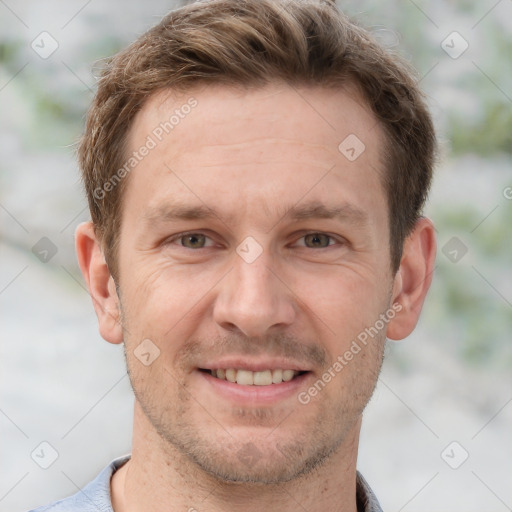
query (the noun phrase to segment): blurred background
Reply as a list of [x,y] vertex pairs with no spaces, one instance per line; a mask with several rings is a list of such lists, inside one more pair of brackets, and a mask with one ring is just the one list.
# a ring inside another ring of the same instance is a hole
[[[367,409],[362,432],[358,467],[375,491],[385,511],[504,511],[512,509],[512,343],[512,236],[512,2],[508,0],[457,1],[365,0],[338,2],[343,10],[368,28],[389,51],[403,54],[416,68],[435,118],[443,150],[426,212],[435,222],[438,234],[438,254],[433,285],[418,328],[406,341],[388,343],[386,362],[374,396]],[[158,21],[177,2],[158,0],[101,2],[97,0],[44,1],[0,0],[0,216],[1,228],[0,307],[2,340],[0,347],[0,419],[2,454],[0,465],[0,511],[20,512],[79,491],[112,459],[130,451],[133,398],[125,369],[122,348],[103,342],[97,331],[96,318],[74,256],[73,235],[76,224],[89,218],[74,157],[75,143],[83,128],[85,112],[93,96],[97,61],[114,53]]]

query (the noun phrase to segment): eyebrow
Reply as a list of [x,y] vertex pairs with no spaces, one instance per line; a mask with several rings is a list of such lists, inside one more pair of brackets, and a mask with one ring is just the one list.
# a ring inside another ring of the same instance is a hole
[[324,219],[334,219],[360,225],[367,223],[368,219],[367,213],[353,205],[346,203],[334,206],[328,206],[321,202],[317,201],[312,201],[307,203],[292,206],[286,209],[286,213],[281,218],[281,220],[286,219],[295,220],[295,221],[321,218]]
[[[365,225],[368,221],[368,214],[355,206],[348,203],[333,206],[329,206],[319,201],[311,201],[300,205],[296,204],[284,208],[280,208],[276,215],[279,219],[275,225],[285,220],[297,221],[315,219],[333,219],[342,221],[359,226]],[[229,219],[205,205],[193,205],[182,203],[172,203],[151,208],[141,216],[147,224],[192,220],[206,220],[216,218],[224,222],[229,221]],[[264,208],[270,214],[270,209],[265,204]]]
[[148,209],[142,216],[144,220],[150,223],[157,222],[167,222],[185,220],[209,219],[215,217],[220,218],[220,216],[211,209],[203,205],[190,205],[182,203],[167,204],[166,204]]

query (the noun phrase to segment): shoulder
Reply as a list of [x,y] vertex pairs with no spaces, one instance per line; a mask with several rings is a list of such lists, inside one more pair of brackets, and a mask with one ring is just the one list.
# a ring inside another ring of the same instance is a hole
[[111,501],[110,488],[110,480],[112,476],[123,464],[129,460],[130,456],[123,456],[113,461],[105,468],[100,473],[96,478],[75,494],[66,498],[32,510],[29,512],[113,512]]
[[357,508],[358,512],[382,512],[382,509],[375,495],[367,482],[358,470],[356,473],[356,490]]

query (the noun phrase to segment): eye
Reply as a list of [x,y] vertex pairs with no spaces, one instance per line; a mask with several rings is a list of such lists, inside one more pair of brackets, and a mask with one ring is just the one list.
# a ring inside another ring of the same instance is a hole
[[325,248],[336,243],[333,237],[329,235],[322,233],[311,233],[302,237],[300,240],[304,240],[304,244],[298,244],[310,248]]
[[173,241],[177,241],[180,246],[190,249],[199,249],[213,245],[207,243],[208,241],[212,242],[210,238],[205,235],[201,233],[188,233],[177,236]]

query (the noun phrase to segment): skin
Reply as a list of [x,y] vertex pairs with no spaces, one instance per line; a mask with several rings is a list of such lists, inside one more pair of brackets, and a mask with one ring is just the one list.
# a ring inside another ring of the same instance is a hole
[[[399,271],[394,275],[390,268],[389,229],[380,158],[385,139],[374,117],[355,92],[274,84],[247,91],[217,85],[179,95],[167,91],[152,95],[136,118],[129,135],[129,151],[137,150],[156,127],[193,95],[198,105],[131,171],[124,196],[119,256],[119,281],[114,284],[92,224],[81,224],[76,234],[79,262],[93,300],[102,336],[111,343],[124,343],[131,381],[136,396],[132,457],[112,478],[111,487],[114,511],[172,510],[246,511],[306,509],[311,512],[329,510],[355,511],[356,461],[362,414],[378,379],[386,337],[401,340],[413,331],[431,280],[435,251],[434,229],[430,221],[422,217],[406,241]],[[196,368],[230,354],[253,360],[276,357],[290,358],[310,371],[298,391],[308,390],[359,335],[394,304],[400,304],[401,310],[307,405],[299,402],[296,394],[264,406],[247,402],[240,405],[217,393]],[[293,207],[313,205],[343,208],[341,217],[323,218],[316,215],[292,220],[286,214]],[[205,219],[175,219],[163,215],[177,204],[209,207],[216,215]],[[350,134],[356,134],[367,148],[355,161],[349,161],[337,147]],[[141,364],[133,352],[147,338],[161,351],[149,367]],[[248,235],[255,239],[263,252],[249,264],[235,250]],[[256,446],[257,454],[250,463],[239,454]],[[187,239],[176,235],[193,231],[200,238]]]

